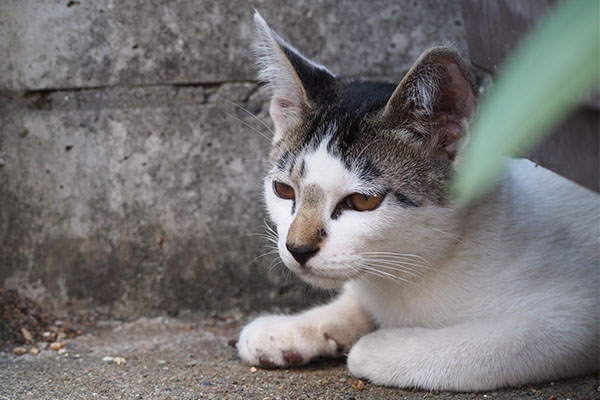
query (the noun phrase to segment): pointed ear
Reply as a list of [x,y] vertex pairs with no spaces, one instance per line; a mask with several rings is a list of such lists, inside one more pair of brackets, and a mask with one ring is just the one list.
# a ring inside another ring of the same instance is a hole
[[460,139],[468,124],[470,118],[476,107],[478,99],[478,88],[468,69],[458,54],[453,49],[445,47],[435,47],[422,54],[409,71],[395,90],[384,109],[383,118],[393,123],[407,114],[412,118],[425,123],[428,131],[426,139],[435,156],[439,158],[454,160]]
[[275,125],[275,136],[272,140],[277,141],[289,128],[300,121],[302,111],[311,105],[327,87],[335,80],[335,76],[324,67],[313,62],[301,55],[298,51],[281,39],[277,33],[272,30],[258,12],[255,12],[254,18],[257,30],[257,36],[255,42],[255,50],[260,70],[258,77],[270,87],[272,94],[270,109],[270,113]]

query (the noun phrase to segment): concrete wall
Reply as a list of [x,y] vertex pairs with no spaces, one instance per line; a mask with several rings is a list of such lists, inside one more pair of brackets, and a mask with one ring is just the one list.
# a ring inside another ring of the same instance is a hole
[[[0,174],[0,287],[16,288],[58,313],[125,318],[162,312],[177,313],[185,310],[256,309],[272,306],[301,306],[306,289],[277,266],[268,272],[273,256],[256,258],[268,251],[265,240],[257,235],[264,231],[261,185],[269,143],[253,130],[267,131],[256,120],[222,100],[229,98],[268,120],[265,96],[259,92],[249,48],[253,31],[252,8],[248,1],[133,1],[3,0],[0,5],[0,152],[6,152]],[[459,1],[252,1],[270,24],[302,52],[340,74],[399,81],[416,57],[431,44],[452,43],[466,56]]]

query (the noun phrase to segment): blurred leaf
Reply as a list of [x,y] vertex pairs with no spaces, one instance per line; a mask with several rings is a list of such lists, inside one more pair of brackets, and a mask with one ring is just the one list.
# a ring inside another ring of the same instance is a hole
[[479,119],[474,123],[471,142],[463,155],[463,161],[451,187],[460,202],[470,202],[493,185],[502,168],[505,157],[519,155],[536,143],[567,115],[598,81],[600,74],[600,0],[568,0],[562,2],[543,19],[517,49],[499,72],[494,88],[482,100]]

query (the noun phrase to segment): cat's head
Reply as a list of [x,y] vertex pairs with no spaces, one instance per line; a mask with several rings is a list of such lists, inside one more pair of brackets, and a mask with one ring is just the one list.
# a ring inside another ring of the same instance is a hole
[[348,280],[362,277],[368,280],[386,277],[397,280],[408,280],[423,273],[434,256],[453,243],[454,214],[449,211],[447,189],[464,131],[478,100],[477,88],[467,68],[455,51],[444,47],[431,48],[422,55],[398,85],[340,78],[322,66],[307,59],[273,32],[257,12],[255,20],[258,32],[256,46],[261,79],[271,88],[270,112],[275,128],[270,158],[271,168],[265,180],[265,196],[270,217],[277,227],[279,254],[287,267],[315,286],[333,289]]

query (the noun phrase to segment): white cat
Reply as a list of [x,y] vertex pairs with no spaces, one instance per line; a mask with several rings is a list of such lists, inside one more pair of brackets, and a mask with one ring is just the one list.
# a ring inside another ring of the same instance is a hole
[[509,161],[504,178],[481,200],[465,208],[453,204],[446,191],[450,175],[459,168],[460,143],[477,102],[477,87],[459,56],[449,48],[435,48],[424,53],[398,86],[338,78],[325,68],[304,58],[270,29],[260,15],[256,14],[258,54],[262,77],[273,89],[270,111],[275,127],[270,170],[264,184],[269,216],[277,227],[279,253],[286,266],[312,285],[323,288],[343,288],[340,295],[330,303],[295,315],[269,315],[258,318],[243,329],[237,346],[242,360],[261,367],[284,367],[303,364],[319,356],[347,356],[349,372],[374,384],[442,390],[475,391],[586,374],[599,368],[599,267],[600,203],[599,196],[525,160]]

